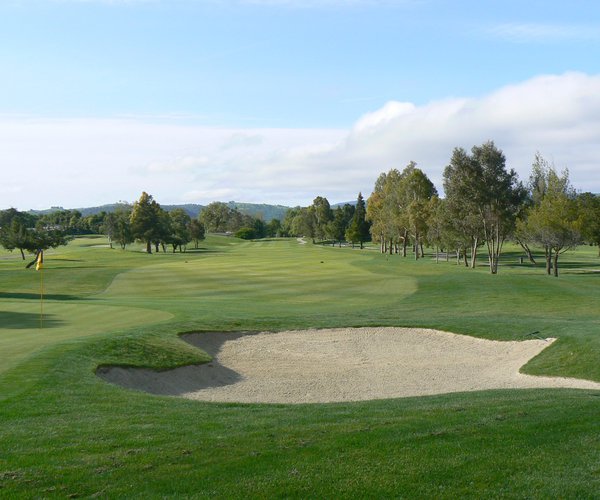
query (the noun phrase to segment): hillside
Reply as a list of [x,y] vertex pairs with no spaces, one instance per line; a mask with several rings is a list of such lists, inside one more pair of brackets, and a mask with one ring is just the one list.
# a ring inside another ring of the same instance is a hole
[[[281,205],[259,204],[230,201],[226,204],[232,208],[236,208],[241,212],[256,217],[260,217],[266,222],[276,219],[283,220],[289,207]],[[122,202],[97,206],[71,209],[80,211],[83,217],[96,214],[102,212],[113,212],[119,208],[128,206],[129,204]],[[196,218],[205,205],[195,204],[161,204],[162,208],[169,211],[179,208],[184,209],[192,218]],[[48,209],[42,210],[29,210],[30,213],[43,215],[65,209],[63,207],[55,206]]]

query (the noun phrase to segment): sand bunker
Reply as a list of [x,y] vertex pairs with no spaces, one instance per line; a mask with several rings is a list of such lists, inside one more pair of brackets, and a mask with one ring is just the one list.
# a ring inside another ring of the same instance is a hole
[[146,391],[154,394],[173,395],[205,401],[279,403],[314,403],[352,401],[429,395],[465,391],[510,388],[548,388],[552,387],[592,389],[600,390],[600,383],[577,379],[529,376],[519,373],[520,367],[550,344],[555,339],[506,342],[486,340],[434,330],[398,328],[342,329],[293,331],[273,333],[201,333],[184,335],[184,340],[208,352],[214,359],[210,363],[160,372],[144,369],[116,367],[101,367],[97,373],[103,379],[124,387]]

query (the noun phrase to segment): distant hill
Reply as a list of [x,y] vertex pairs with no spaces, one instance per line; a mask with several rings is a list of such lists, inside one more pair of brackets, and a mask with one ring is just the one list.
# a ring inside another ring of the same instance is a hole
[[357,200],[355,200],[351,201],[343,202],[332,204],[331,207],[333,209],[340,207],[342,207],[347,204],[352,206],[356,206],[357,202]]
[[[266,222],[276,219],[283,220],[289,207],[281,205],[258,204],[230,201],[226,204],[232,208],[236,208],[241,212],[249,215],[253,217],[261,217]],[[120,203],[109,204],[93,207],[76,208],[83,216],[94,215],[103,211],[108,213],[113,212],[119,208],[128,206],[128,203],[118,202]],[[196,218],[204,206],[199,204],[175,204],[171,205],[165,204],[160,206],[167,211],[171,211],[178,208],[184,209],[192,218]],[[40,215],[51,213],[66,209],[56,206],[43,210],[29,210],[29,213]]]
[[290,208],[282,205],[256,204],[231,201],[227,203],[230,208],[235,208],[240,212],[255,217],[261,217],[266,222],[276,219],[283,221],[285,214]]

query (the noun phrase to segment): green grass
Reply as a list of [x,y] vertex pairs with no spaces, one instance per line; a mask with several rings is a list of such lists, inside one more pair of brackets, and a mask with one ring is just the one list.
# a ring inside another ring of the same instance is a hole
[[390,497],[597,498],[600,487],[600,393],[592,391],[560,390],[489,391],[419,398],[322,405],[268,405],[212,404],[143,394],[109,385],[96,378],[93,371],[101,364],[137,365],[162,369],[207,360],[205,354],[178,340],[178,332],[205,330],[276,330],[315,327],[386,325],[431,327],[493,339],[521,339],[532,330],[560,339],[524,368],[528,373],[579,377],[600,381],[600,262],[594,248],[583,248],[562,257],[565,272],[557,279],[544,275],[543,268],[518,263],[518,250],[509,248],[498,276],[490,276],[483,265],[474,271],[428,258],[417,262],[368,250],[299,245],[295,240],[244,242],[230,238],[209,237],[200,251],[146,255],[136,245],[126,252],[100,247],[102,238],[81,238],[46,255],[44,328],[39,329],[39,273],[25,269],[18,255],[0,252],[0,497],[185,497]]

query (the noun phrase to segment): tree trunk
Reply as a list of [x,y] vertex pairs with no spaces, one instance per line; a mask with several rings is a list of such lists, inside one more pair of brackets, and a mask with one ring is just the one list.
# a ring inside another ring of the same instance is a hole
[[559,276],[558,264],[559,252],[557,251],[555,251],[553,261],[554,272],[554,276],[557,277]]
[[402,252],[402,257],[406,257],[407,255],[407,251],[406,253],[408,242],[408,240],[406,232],[404,234]]
[[439,248],[436,244],[435,251],[436,249],[436,263],[439,263]]
[[519,244],[525,252],[529,260],[529,262],[535,265],[537,263],[536,262],[532,254],[531,250],[526,243],[524,243],[519,240],[517,240]]
[[360,248],[362,251],[363,247],[363,242],[361,239],[360,244]]
[[22,258],[22,260],[25,260],[25,255],[23,249],[24,248],[19,248]]
[[146,246],[146,252],[149,254],[153,253],[152,252],[151,242],[152,241],[148,240]]
[[466,247],[463,253],[463,259],[465,267],[469,267],[468,259],[467,254]]
[[552,273],[552,249],[547,246],[545,248],[546,272],[549,275],[553,274]]
[[458,266],[460,263],[460,249],[457,248],[456,251],[456,265]]
[[472,240],[471,258],[471,262],[470,267],[474,270],[476,266],[477,254],[478,242],[478,238],[474,237]]
[[415,260],[418,260],[420,256],[419,253],[419,246],[418,235],[419,234],[415,233],[415,241],[414,246],[415,252]]

